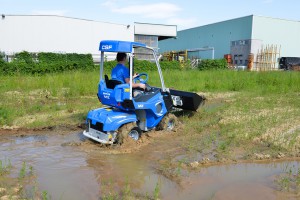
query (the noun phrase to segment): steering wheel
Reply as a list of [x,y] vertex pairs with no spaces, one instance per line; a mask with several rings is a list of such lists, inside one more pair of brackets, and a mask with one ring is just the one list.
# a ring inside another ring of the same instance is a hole
[[148,80],[148,74],[143,72],[144,73],[141,73],[136,77],[133,79],[134,83],[138,83],[137,82],[141,83],[146,84]]

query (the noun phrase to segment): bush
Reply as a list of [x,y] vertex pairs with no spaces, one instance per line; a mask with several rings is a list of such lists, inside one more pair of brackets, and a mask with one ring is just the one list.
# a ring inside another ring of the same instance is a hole
[[93,63],[92,55],[90,54],[76,54],[74,53],[70,54],[66,54],[46,53],[39,53],[38,56],[39,64],[41,65],[41,69],[44,70],[48,70],[44,68],[49,64],[51,71],[56,72],[68,70],[79,69],[84,69],[93,68],[94,64]]
[[0,52],[0,72],[4,70],[6,67],[6,62],[4,60],[4,56],[5,56],[3,52]]
[[105,61],[104,64],[104,70],[106,71],[110,71],[117,65],[117,61],[113,60],[115,61]]
[[[74,54],[76,53],[64,54],[52,53],[44,52],[36,54],[32,54],[26,51],[19,53],[15,54],[13,61],[7,64],[3,59],[0,59],[0,74],[6,74],[10,75],[18,73],[23,74],[39,74],[54,73],[73,70],[90,70],[95,68],[91,54]],[[134,64],[134,70],[138,72],[157,71],[156,63],[154,62],[143,60],[139,60],[135,59]],[[183,69],[178,61],[163,61],[159,63],[163,71],[164,70],[176,70]],[[104,67],[105,71],[111,71],[116,65],[118,61],[104,61]]]
[[14,55],[14,60],[10,63],[5,63],[1,58],[0,65],[0,73],[7,74],[11,75],[16,73],[27,74],[41,74],[57,72],[61,72],[71,70],[78,70],[83,69],[83,70],[95,68],[94,67],[93,59],[91,54],[78,54],[72,53],[66,54],[48,53],[44,53],[32,54],[28,52],[24,51]]
[[0,51],[0,58],[3,62],[4,61],[5,53]]
[[[156,63],[154,62],[143,60],[139,60],[135,59],[134,62],[134,70],[137,72],[142,72],[153,71],[157,70]],[[176,70],[181,69],[180,63],[176,61],[161,61],[160,64],[162,70]],[[104,63],[104,68],[106,71],[110,71],[117,65],[117,61],[107,61],[105,62]],[[128,67],[128,64],[127,65]]]
[[33,58],[36,57],[35,55],[30,53],[26,51],[22,51],[24,52],[17,53],[14,55],[14,59],[13,62],[18,63],[26,63],[28,65],[34,65],[34,61]]
[[171,70],[178,69],[176,70],[181,69],[182,69],[181,64],[180,66],[180,62],[176,61],[162,61],[161,60],[160,65],[163,71],[164,70]]
[[224,59],[213,59],[215,60],[209,59],[204,59],[206,60],[202,60],[198,66],[199,71],[200,70],[204,70],[219,69],[226,69],[227,67],[227,61]]

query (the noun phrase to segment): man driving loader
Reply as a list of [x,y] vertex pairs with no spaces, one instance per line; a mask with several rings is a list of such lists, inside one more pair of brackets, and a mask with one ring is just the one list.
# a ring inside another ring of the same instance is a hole
[[[125,65],[127,58],[127,57],[126,53],[117,53],[117,54],[116,58],[118,63],[112,70],[111,77],[113,80],[117,80],[122,82],[123,83],[130,83],[130,77],[129,70]],[[140,88],[144,90],[146,89],[146,85],[142,83],[136,83],[132,82],[132,88]],[[137,72],[133,77],[133,79],[138,76]]]
[[[142,43],[127,41],[105,40],[100,42],[99,49],[101,51],[99,79],[97,96],[101,103],[105,107],[90,110],[86,119],[87,129],[82,133],[87,137],[103,144],[122,144],[125,138],[129,137],[136,141],[140,139],[141,135],[148,131],[155,129],[159,129],[169,131],[173,130],[176,125],[176,117],[170,113],[173,108],[179,108],[185,110],[196,111],[200,105],[204,103],[205,98],[200,96],[196,93],[173,90],[165,87],[163,76],[156,50]],[[124,65],[126,62],[126,53],[133,57],[135,48],[141,48],[152,51],[153,56],[157,69],[161,86],[157,87],[150,87],[147,83],[149,77],[147,73],[138,73],[133,81],[133,60],[130,61],[130,67],[126,68]],[[110,80],[104,72],[104,61],[106,52],[110,53],[115,52],[117,53],[122,52],[124,53],[117,56],[118,64],[112,71],[112,79]],[[134,95],[135,90],[132,90],[132,85],[137,91],[139,87],[147,90],[139,95]]]

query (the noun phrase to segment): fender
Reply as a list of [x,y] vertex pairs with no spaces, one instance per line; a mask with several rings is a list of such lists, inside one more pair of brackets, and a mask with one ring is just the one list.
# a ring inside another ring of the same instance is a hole
[[116,131],[121,125],[137,121],[137,118],[135,112],[125,112],[117,109],[109,108],[100,108],[98,109],[92,110],[88,113],[87,120],[90,120],[93,125],[94,123],[94,125],[98,122],[103,124],[103,131]]

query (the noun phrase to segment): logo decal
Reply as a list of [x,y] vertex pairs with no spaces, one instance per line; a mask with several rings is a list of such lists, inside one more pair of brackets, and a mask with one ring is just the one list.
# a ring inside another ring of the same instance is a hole
[[106,99],[110,99],[110,95],[112,94],[104,92],[103,93],[103,97]]
[[101,49],[104,50],[108,50],[112,49],[112,45],[102,45]]

